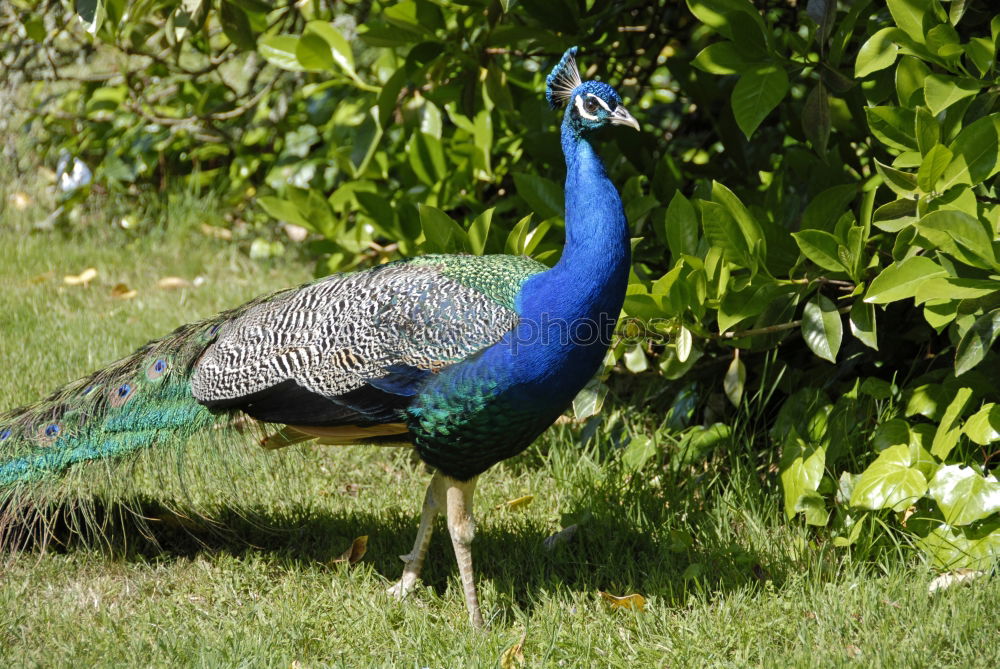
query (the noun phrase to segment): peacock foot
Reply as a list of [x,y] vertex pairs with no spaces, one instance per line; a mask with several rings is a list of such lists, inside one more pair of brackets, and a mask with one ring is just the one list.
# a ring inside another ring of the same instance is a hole
[[[387,589],[388,594],[397,599],[401,600],[408,596],[416,587],[419,578],[418,574],[410,569],[405,569],[401,579]],[[399,556],[409,566],[413,560],[413,554],[409,554]]]

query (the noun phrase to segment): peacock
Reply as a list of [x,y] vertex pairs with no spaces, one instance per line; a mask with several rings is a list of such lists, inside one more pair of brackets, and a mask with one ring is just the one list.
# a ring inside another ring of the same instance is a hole
[[261,444],[271,449],[314,438],[333,444],[407,443],[434,472],[425,493],[415,542],[392,594],[403,598],[417,585],[436,514],[444,512],[472,625],[484,625],[475,585],[470,544],[474,534],[472,504],[477,478],[491,466],[524,450],[562,413],[603,362],[624,299],[630,266],[630,240],[622,202],[593,146],[596,133],[607,126],[640,127],[610,84],[581,80],[573,48],[568,49],[547,78],[546,99],[554,110],[565,104],[560,140],[566,163],[565,198],[566,241],[562,257],[550,268],[524,256],[429,255],[400,260],[357,272],[335,275],[259,298],[209,319],[185,325],[90,376],[64,386],[46,399],[0,417],[0,537],[23,516],[13,511],[28,504],[39,487],[76,469],[125,458],[151,448],[175,447],[235,417],[282,426]]

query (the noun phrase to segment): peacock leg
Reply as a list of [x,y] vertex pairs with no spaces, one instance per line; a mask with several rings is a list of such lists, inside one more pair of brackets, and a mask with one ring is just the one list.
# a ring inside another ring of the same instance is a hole
[[465,599],[471,622],[476,627],[484,627],[484,621],[480,608],[475,582],[472,563],[471,544],[475,530],[475,523],[472,512],[472,501],[477,479],[473,478],[464,482],[442,476],[447,487],[446,497],[447,501],[446,515],[449,532],[451,537],[462,582]]
[[390,594],[400,599],[406,597],[414,588],[418,580],[431,538],[435,516],[442,511],[445,504],[445,478],[440,474],[435,472],[427,488],[421,513],[421,518],[414,546],[409,554],[399,556],[406,563],[401,579],[387,590]]

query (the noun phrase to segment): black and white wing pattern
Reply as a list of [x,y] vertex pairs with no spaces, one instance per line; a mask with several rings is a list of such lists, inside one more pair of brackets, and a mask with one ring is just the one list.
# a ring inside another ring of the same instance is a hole
[[[499,257],[458,256],[393,263],[362,272],[331,276],[256,304],[221,325],[214,340],[195,364],[191,382],[194,397],[205,406],[222,409],[239,409],[262,421],[308,426],[367,425],[396,421],[428,375],[466,358],[495,343],[518,322],[513,306],[481,290],[490,281],[469,282],[467,276],[490,279]],[[525,277],[544,268],[517,259]],[[508,262],[499,268],[509,275]]]

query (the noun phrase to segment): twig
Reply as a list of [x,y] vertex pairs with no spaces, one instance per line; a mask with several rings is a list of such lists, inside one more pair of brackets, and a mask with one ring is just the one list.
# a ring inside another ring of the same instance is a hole
[[[797,328],[802,324],[802,319],[760,328],[731,332],[725,332],[719,335],[712,335],[712,338],[728,340],[775,333]],[[843,314],[848,313],[853,305],[849,305],[837,309],[838,313]]]

